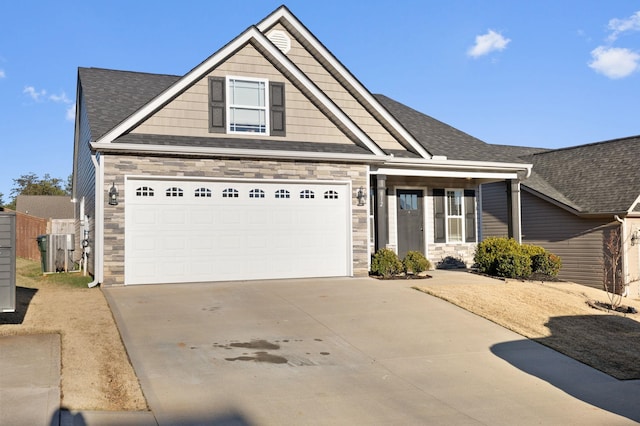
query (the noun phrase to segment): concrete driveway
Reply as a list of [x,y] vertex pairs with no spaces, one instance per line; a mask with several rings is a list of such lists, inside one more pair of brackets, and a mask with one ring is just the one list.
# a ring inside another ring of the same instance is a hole
[[[639,381],[620,382],[443,301],[411,289],[410,282],[350,278],[143,286],[104,289],[147,400],[159,425],[233,424],[238,425],[385,425],[398,424],[495,425],[562,424],[599,425],[633,424],[640,419],[640,408],[636,408],[640,385]],[[487,279],[469,274],[448,272],[433,279]]]

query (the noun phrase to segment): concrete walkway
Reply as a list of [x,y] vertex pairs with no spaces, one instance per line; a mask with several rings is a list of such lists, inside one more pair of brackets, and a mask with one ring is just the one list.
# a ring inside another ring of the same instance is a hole
[[[640,381],[621,382],[445,302],[410,289],[411,282],[364,279],[313,279],[299,280],[148,286],[106,289],[107,296],[149,404],[159,425],[234,424],[238,425],[329,424],[461,424],[506,425],[551,424],[612,425],[633,424],[640,419],[638,400]],[[488,279],[465,273],[436,271],[435,280],[472,280]]]

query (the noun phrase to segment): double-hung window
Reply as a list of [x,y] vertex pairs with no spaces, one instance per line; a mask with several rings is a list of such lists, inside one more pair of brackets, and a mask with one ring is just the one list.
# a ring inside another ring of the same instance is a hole
[[266,80],[229,77],[228,82],[227,100],[229,133],[257,133],[266,134],[268,127],[268,116],[267,112],[268,98],[268,93],[266,89],[267,84]]
[[433,189],[434,215],[434,241],[446,243],[476,242],[476,223],[475,190],[451,189]]
[[271,136],[286,136],[285,98],[285,84],[281,82],[276,82],[261,78],[227,76],[229,77],[209,77],[209,129],[210,133],[247,134]]

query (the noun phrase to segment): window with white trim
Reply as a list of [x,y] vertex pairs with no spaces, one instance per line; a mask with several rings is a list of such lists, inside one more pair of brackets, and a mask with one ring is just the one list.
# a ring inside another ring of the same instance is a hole
[[280,190],[276,190],[275,194],[275,198],[278,199],[289,199],[290,197],[290,193],[288,190],[282,189],[278,189]]
[[239,196],[239,191],[233,188],[227,188],[222,191],[222,197],[225,198],[238,198]]
[[138,187],[136,190],[136,196],[143,197],[152,197],[154,196],[154,192],[153,188],[145,186],[141,186],[143,187]]
[[464,232],[463,223],[464,217],[463,190],[458,190],[446,189],[446,215],[447,237],[447,241],[452,242],[460,242],[464,241]]
[[207,188],[202,187],[200,188],[195,189],[194,194],[195,197],[198,198],[202,197],[206,197],[210,198],[212,196],[212,192],[211,190]]
[[175,187],[171,187],[166,189],[166,196],[169,197],[183,197],[183,191],[181,188]]
[[267,134],[268,124],[268,113],[267,109],[268,101],[267,80],[229,77],[227,80],[227,89],[228,129],[230,133],[256,133]]
[[254,189],[250,190],[249,194],[249,198],[265,198],[265,194],[264,190],[255,188],[257,189]]

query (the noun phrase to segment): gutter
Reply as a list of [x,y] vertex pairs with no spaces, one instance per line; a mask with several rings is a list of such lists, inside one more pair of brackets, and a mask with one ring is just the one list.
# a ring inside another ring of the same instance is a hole
[[104,170],[97,158],[96,154],[92,154],[91,159],[95,169],[95,201],[94,233],[94,280],[88,284],[88,288],[93,288],[103,281],[103,251],[104,235],[103,231],[104,227],[104,213],[103,208],[104,201],[103,190]]

